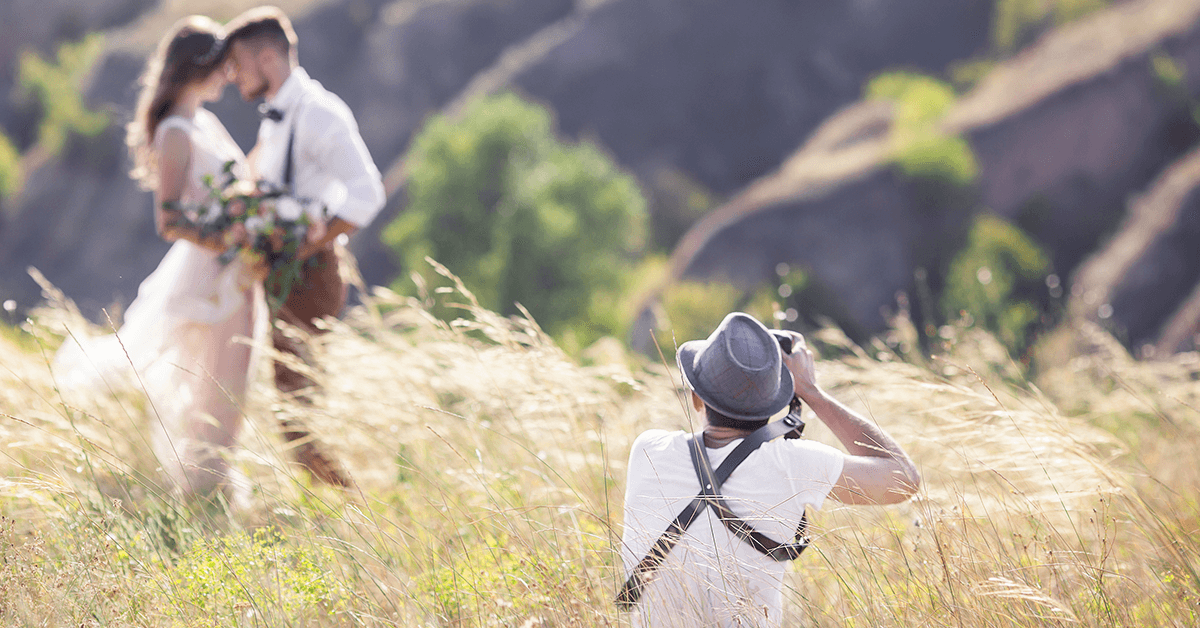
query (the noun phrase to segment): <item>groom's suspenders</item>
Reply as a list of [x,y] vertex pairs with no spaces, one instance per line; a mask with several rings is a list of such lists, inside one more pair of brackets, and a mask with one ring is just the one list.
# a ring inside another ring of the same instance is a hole
[[703,434],[690,435],[688,440],[693,466],[701,485],[701,492],[675,518],[641,561],[637,564],[614,600],[621,610],[631,610],[638,602],[646,585],[688,528],[707,507],[711,507],[729,531],[761,553],[777,561],[796,560],[810,542],[805,534],[807,526],[806,514],[802,516],[793,542],[779,543],[767,537],[736,516],[720,493],[721,487],[731,474],[750,454],[764,443],[794,431],[803,430],[804,423],[797,414],[790,414],[784,418],[760,428],[748,436],[729,455],[717,469],[713,470],[703,443]]
[[292,116],[292,121],[286,151],[285,164],[282,181],[283,186],[290,194],[295,195],[293,188],[294,174],[294,146],[296,130],[299,123],[300,113],[306,97],[308,93],[302,93],[295,107]]

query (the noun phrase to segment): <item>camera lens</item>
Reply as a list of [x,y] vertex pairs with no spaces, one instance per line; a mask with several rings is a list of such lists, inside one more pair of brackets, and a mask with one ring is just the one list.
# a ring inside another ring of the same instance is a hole
[[772,330],[772,334],[779,344],[784,354],[791,354],[793,347],[793,340],[791,336],[777,331]]

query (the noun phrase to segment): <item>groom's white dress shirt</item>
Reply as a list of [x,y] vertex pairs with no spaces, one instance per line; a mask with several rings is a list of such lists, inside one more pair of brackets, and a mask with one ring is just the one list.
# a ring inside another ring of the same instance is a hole
[[339,97],[325,89],[298,66],[266,105],[283,113],[281,120],[263,119],[259,129],[255,165],[260,178],[276,184],[283,184],[289,141],[294,127],[293,154],[293,197],[322,201],[331,217],[338,217],[360,228],[369,224],[383,207],[386,199],[380,173],[364,144],[352,112]]

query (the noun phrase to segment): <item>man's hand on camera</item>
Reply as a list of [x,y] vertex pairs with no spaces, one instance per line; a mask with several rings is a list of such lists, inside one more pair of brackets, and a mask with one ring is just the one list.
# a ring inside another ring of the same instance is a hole
[[835,500],[848,504],[889,504],[903,502],[915,493],[920,484],[920,475],[912,461],[895,440],[880,427],[844,405],[818,387],[815,380],[814,358],[803,337],[796,332],[786,332],[792,340],[792,352],[783,357],[784,363],[793,375],[796,394],[841,443],[847,452],[841,474],[830,495]]
[[805,340],[801,334],[791,331],[785,331],[793,340],[792,352],[783,356],[784,363],[792,374],[794,379],[796,395],[802,400],[811,404],[811,400],[821,395],[821,392],[815,381],[815,364],[812,352],[807,348]]

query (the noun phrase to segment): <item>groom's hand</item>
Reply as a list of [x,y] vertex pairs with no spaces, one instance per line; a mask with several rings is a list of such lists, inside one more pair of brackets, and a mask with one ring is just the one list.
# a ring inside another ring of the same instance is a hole
[[306,259],[314,255],[321,250],[329,247],[330,243],[343,234],[347,236],[351,235],[358,229],[355,225],[340,218],[334,217],[327,223],[324,235],[320,239],[310,242],[306,242],[299,248],[298,255],[299,259]]

